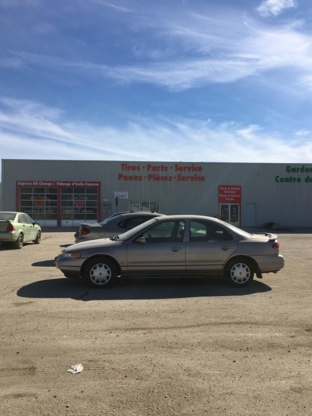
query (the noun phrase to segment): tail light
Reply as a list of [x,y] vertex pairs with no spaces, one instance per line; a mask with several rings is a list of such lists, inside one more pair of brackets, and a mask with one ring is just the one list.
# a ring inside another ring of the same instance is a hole
[[88,228],[84,227],[82,227],[80,231],[80,235],[83,236],[81,235],[86,235],[90,233],[90,230]]
[[275,242],[272,246],[272,248],[276,249],[280,248],[280,243],[279,242]]
[[15,231],[15,229],[13,225],[14,224],[8,224],[7,228],[6,229],[7,232]]

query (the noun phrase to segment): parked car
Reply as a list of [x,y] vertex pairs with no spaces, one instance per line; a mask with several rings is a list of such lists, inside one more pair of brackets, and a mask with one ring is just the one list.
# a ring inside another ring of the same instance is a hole
[[159,213],[143,211],[133,212],[126,212],[116,213],[99,223],[82,223],[77,231],[74,236],[75,238],[75,243],[102,238],[106,238],[119,234],[123,233],[145,222],[154,217],[164,215]]
[[29,242],[34,242],[35,244],[39,244],[41,239],[41,229],[40,225],[33,220],[28,214],[21,212],[14,212],[0,211],[0,242],[3,244],[10,244],[16,248],[21,249],[24,243]]
[[276,234],[251,234],[218,219],[204,216],[179,215],[169,216],[158,216],[122,234],[109,238],[91,241],[69,246],[55,260],[56,267],[60,269],[66,277],[81,278],[95,288],[105,288],[115,284],[118,276],[125,277],[172,276],[204,276],[211,274],[222,276],[236,286],[245,286],[251,282],[255,273],[259,279],[263,273],[278,272],[284,265],[284,258],[279,252],[280,245]]

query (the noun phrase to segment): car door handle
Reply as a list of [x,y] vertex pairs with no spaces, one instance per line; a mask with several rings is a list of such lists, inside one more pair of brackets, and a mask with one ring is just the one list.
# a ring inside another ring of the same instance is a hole
[[224,252],[225,251],[229,249],[229,246],[221,246],[221,248]]
[[176,252],[180,250],[182,248],[180,247],[173,247],[171,250],[174,252]]

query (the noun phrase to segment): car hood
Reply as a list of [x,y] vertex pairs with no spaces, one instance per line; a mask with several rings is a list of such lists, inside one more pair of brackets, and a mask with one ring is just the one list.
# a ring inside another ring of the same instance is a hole
[[95,248],[103,247],[107,246],[111,246],[122,243],[122,241],[117,240],[113,240],[109,238],[101,238],[99,239],[91,240],[89,241],[79,242],[70,246],[66,248],[66,251],[88,250]]

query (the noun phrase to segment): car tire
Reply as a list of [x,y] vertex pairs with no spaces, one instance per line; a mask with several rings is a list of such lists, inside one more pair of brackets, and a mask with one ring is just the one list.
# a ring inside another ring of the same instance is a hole
[[240,287],[246,286],[253,280],[254,274],[254,269],[252,264],[250,261],[243,258],[237,258],[230,261],[226,266],[224,276],[228,282],[235,286]]
[[22,233],[20,233],[17,239],[14,243],[14,248],[19,249],[21,249],[23,246],[24,241],[24,237]]
[[37,234],[36,238],[33,242],[35,243],[33,244],[39,244],[41,240],[41,231],[39,230]]
[[88,262],[84,270],[83,277],[84,281],[89,285],[94,288],[101,289],[111,287],[116,284],[117,278],[117,272],[115,264],[110,260],[102,257],[98,257]]

